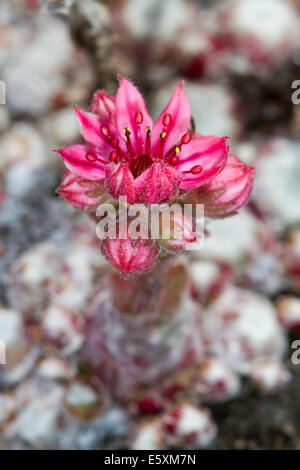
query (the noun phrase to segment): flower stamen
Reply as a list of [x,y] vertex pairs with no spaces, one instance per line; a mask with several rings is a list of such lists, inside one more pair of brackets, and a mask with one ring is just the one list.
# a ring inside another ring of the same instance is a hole
[[149,154],[151,149],[151,130],[149,126],[146,127],[146,132],[145,149],[145,154]]
[[190,173],[194,175],[199,174],[202,170],[202,166],[200,165],[195,165],[195,166],[190,169],[192,170],[184,171],[182,172],[186,174]]
[[178,145],[171,147],[171,148],[167,153],[165,160],[170,164],[174,166],[178,163],[179,159],[176,155],[180,153],[182,145],[186,145],[190,142],[192,137],[191,133],[187,132],[182,136],[180,141]]
[[[110,142],[111,144],[115,149],[115,151],[118,157],[118,159],[128,160],[128,158],[126,154],[122,151],[119,145],[119,140],[117,137],[113,137]],[[111,153],[112,155],[112,152]]]
[[105,125],[102,125],[100,128],[100,130],[103,136],[106,137],[110,137],[111,133],[110,129]]
[[96,154],[92,152],[88,152],[85,156],[85,157],[87,160],[92,162],[97,160],[97,156]]
[[172,120],[172,116],[168,113],[164,115],[163,119],[162,123],[163,121],[164,126],[168,127],[169,126],[171,125]]
[[119,159],[119,156],[116,151],[112,151],[110,154],[109,159],[112,163],[117,163]]
[[141,125],[144,119],[143,113],[141,111],[137,111],[135,114],[135,122],[140,125],[140,123]]
[[133,146],[130,138],[131,132],[129,128],[128,127],[123,129],[123,132],[126,138],[126,143],[128,151],[131,157],[134,158],[135,156],[135,154]]
[[178,156],[173,156],[170,161],[169,163],[174,166],[178,164],[179,160]]
[[191,133],[187,132],[189,133],[185,133],[181,138],[181,145],[185,145],[189,143],[190,142],[192,137]]
[[120,147],[119,146],[119,139],[115,137],[111,140],[111,142],[112,146],[116,148]]
[[138,151],[139,153],[143,153],[143,145],[141,139],[141,130],[140,126],[142,123],[144,119],[143,113],[141,111],[137,111],[134,118],[137,125],[137,129],[136,129],[138,140]]
[[91,152],[87,152],[85,156],[86,160],[90,161],[91,162],[99,161],[100,163],[107,164],[107,161],[105,161],[98,157],[95,153]]
[[159,146],[158,157],[162,159],[163,157],[163,150],[164,146],[165,138],[167,134],[165,131],[162,131],[160,135],[160,144]]

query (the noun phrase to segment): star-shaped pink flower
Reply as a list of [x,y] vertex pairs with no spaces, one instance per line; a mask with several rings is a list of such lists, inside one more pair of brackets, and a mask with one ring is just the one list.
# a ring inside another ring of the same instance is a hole
[[227,137],[203,136],[196,136],[189,130],[191,118],[189,102],[180,82],[166,107],[153,125],[142,96],[135,86],[125,78],[121,77],[116,99],[103,91],[98,91],[94,96],[90,112],[75,108],[82,135],[87,145],[78,144],[65,147],[57,151],[63,159],[68,169],[83,179],[103,181],[108,192],[116,199],[126,195],[128,203],[165,203],[176,196],[180,190],[187,190],[199,187],[209,181],[225,167],[228,156]]

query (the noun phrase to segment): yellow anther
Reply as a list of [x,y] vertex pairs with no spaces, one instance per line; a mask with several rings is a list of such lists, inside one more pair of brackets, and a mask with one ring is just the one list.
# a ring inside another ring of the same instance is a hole
[[146,126],[146,131],[147,133],[150,132],[150,126]]
[[123,128],[123,132],[125,136],[128,135],[132,134],[131,133],[128,127],[127,128]]
[[163,140],[166,136],[167,135],[165,131],[163,131],[160,135],[160,136]]
[[175,153],[177,154],[181,152],[179,151],[181,151],[179,147],[177,147],[175,149]]

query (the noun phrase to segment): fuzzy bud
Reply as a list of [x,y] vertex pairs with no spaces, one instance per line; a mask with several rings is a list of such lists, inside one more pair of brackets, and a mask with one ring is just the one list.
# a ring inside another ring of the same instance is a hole
[[57,193],[75,207],[81,209],[94,209],[102,202],[107,199],[107,195],[104,188],[102,184],[96,181],[87,180],[67,170],[64,175],[63,179],[58,189],[57,188]]
[[251,193],[255,175],[255,169],[246,165],[233,155],[230,155],[224,170],[209,182],[193,192],[191,196],[196,202],[205,204],[205,216],[216,218],[228,216],[235,214],[242,206],[246,204]]

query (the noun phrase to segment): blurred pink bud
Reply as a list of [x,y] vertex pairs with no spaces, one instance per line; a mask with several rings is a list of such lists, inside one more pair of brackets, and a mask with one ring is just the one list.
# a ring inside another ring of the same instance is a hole
[[196,234],[195,229],[195,224],[192,217],[190,215],[183,212],[175,212],[170,212],[170,224],[168,219],[162,220],[162,224],[161,237],[162,235],[161,244],[169,250],[181,250],[185,248],[187,244],[195,243],[201,235]]
[[183,402],[173,408],[163,415],[164,433],[165,439],[169,446],[182,449],[193,449],[199,447],[207,447],[212,442],[216,435],[216,425],[212,422],[208,408],[198,407],[188,402]]
[[283,327],[289,331],[298,332],[300,331],[300,298],[293,296],[281,296],[276,303],[276,308],[279,320]]
[[154,395],[156,394],[149,394],[138,399],[137,404],[137,409],[140,413],[145,414],[149,414],[149,415],[158,413],[162,411],[164,407],[164,403],[161,397],[157,396]]
[[199,376],[196,385],[196,389],[202,401],[209,403],[211,403],[228,400],[238,395],[240,388],[240,382],[239,377],[226,362],[219,358],[215,357],[208,357],[200,364]]
[[130,449],[137,450],[161,450],[166,448],[163,437],[162,422],[160,415],[159,417],[153,418],[148,419],[139,423],[134,425],[133,433],[130,444]]
[[194,299],[205,305],[217,299],[224,290],[227,285],[233,280],[233,269],[231,265],[222,260],[195,259],[189,267],[191,293]]
[[263,359],[256,361],[251,365],[250,374],[250,378],[256,388],[258,388],[261,393],[266,394],[275,392],[286,385],[291,378],[291,374],[282,363],[276,360],[266,359]]

